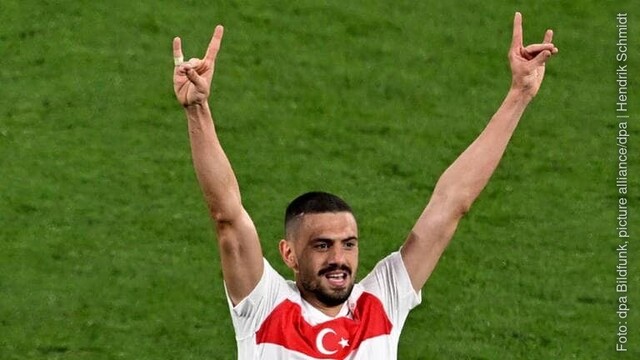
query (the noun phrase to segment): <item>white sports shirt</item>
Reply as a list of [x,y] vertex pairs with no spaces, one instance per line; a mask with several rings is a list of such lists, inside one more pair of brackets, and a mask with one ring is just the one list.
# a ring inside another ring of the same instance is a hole
[[238,348],[238,360],[272,360],[288,359],[293,360],[326,359],[353,360],[376,359],[397,360],[397,348],[401,331],[409,311],[421,302],[421,293],[414,290],[399,252],[394,252],[378,263],[372,271],[359,283],[355,285],[349,298],[336,317],[327,316],[303,300],[294,282],[286,280],[274,270],[266,260],[262,277],[254,290],[244,299],[234,307],[228,297]]

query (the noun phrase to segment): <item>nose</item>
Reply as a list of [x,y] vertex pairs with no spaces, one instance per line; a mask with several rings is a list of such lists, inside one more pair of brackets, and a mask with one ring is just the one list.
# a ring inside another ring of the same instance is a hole
[[334,246],[331,251],[329,255],[329,261],[330,263],[341,264],[345,264],[345,250],[338,246]]

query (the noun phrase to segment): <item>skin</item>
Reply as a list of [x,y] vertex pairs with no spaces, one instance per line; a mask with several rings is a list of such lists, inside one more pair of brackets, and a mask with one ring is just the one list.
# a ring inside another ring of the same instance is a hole
[[[296,283],[301,292],[302,297],[315,307],[333,317],[339,312],[341,305],[348,297],[354,285],[358,266],[358,233],[356,221],[353,215],[348,212],[308,214],[300,216],[291,227],[295,228],[291,231],[287,231],[287,239],[280,240],[279,249],[283,260],[287,266],[293,270]],[[346,274],[344,285],[336,285],[331,283],[326,275],[337,272]]]
[[542,43],[523,47],[522,17],[520,13],[514,15],[512,42],[508,54],[512,77],[511,86],[502,104],[478,137],[445,171],[439,179],[427,205],[408,236],[401,250],[402,257],[415,290],[421,289],[431,274],[453,235],[461,218],[467,213],[495,170],[518,123],[526,107],[537,93],[544,77],[546,60],[559,51],[552,42],[553,30],[546,30]]
[[[552,42],[553,31],[547,30],[541,43],[523,46],[522,15],[516,12],[513,22],[513,35],[508,57],[512,75],[511,86],[502,104],[478,137],[441,175],[424,210],[413,227],[401,249],[401,255],[415,291],[421,289],[433,271],[443,252],[449,243],[461,218],[467,213],[495,170],[526,107],[539,90],[544,77],[546,61],[559,51]],[[246,297],[256,286],[263,272],[262,250],[254,224],[243,206],[237,181],[227,158],[218,140],[208,101],[215,63],[223,35],[223,26],[217,26],[203,59],[194,58],[174,68],[174,88],[177,100],[184,107],[187,120],[194,168],[212,219],[215,223],[224,280],[232,303],[236,304]],[[335,287],[319,273],[328,266],[345,265],[354,271],[348,278],[347,287],[352,286],[358,263],[358,250],[346,246],[345,239],[358,236],[355,219],[342,213],[304,215],[292,237],[280,241],[279,247],[283,260],[293,271],[302,296],[310,303],[328,315],[334,316],[342,306],[322,298],[326,294],[340,295],[344,286]],[[183,57],[180,38],[175,38],[173,44],[173,57]],[[318,237],[326,240],[326,249],[313,248]]]

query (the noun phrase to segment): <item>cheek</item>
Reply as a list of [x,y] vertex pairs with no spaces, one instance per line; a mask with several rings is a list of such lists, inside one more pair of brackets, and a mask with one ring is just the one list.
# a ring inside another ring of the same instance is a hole
[[357,249],[353,254],[350,254],[349,258],[350,266],[351,266],[353,271],[355,272],[358,268],[359,256]]
[[356,246],[356,248],[346,252],[348,258],[353,261],[357,261],[359,256],[359,250]]
[[321,270],[322,260],[319,256],[314,256],[311,254],[307,253],[303,254],[301,258],[299,258],[298,266],[301,272],[304,272],[308,274],[317,274],[317,272]]

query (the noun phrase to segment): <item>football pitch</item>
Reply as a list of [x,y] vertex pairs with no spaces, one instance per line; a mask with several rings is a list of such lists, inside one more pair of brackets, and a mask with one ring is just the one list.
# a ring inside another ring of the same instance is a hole
[[[398,249],[423,209],[440,174],[473,141],[501,103],[511,83],[507,55],[514,11],[524,13],[524,43],[540,42],[546,28],[553,28],[559,54],[550,60],[540,92],[525,113],[497,172],[465,218],[423,291],[423,303],[410,314],[399,345],[399,359],[640,359],[640,163],[637,149],[640,138],[640,2],[539,2],[289,1],[1,1],[0,14],[0,359],[234,359],[236,350],[211,223],[192,168],[185,117],[173,94],[171,40],[180,35],[186,58],[202,56],[216,23],[226,26],[209,100],[222,144],[236,172],[245,205],[256,225],[266,257],[281,274],[292,276],[279,257],[276,244],[283,235],[284,208],[303,191],[322,190],[338,194],[353,206],[360,229],[360,279],[386,254]],[[618,13],[628,13],[629,126],[628,233],[626,292],[616,292],[620,251],[618,166],[617,70]],[[617,311],[621,296],[627,296],[629,311],[620,316]],[[624,336],[626,352],[615,351]]]

